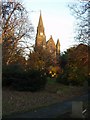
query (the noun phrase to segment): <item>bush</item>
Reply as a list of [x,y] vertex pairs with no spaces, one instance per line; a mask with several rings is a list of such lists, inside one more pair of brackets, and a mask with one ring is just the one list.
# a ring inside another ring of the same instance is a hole
[[24,70],[22,69],[20,65],[16,64],[12,65],[7,65],[9,66],[3,65],[2,70],[2,85],[5,86],[10,86],[12,83],[13,82],[12,79],[19,76],[23,76],[20,74],[22,74]]
[[22,67],[18,65],[12,65],[8,66],[5,66],[3,69],[3,86],[8,86],[12,85],[13,88],[17,90],[24,91],[36,91],[44,88],[47,81],[46,76],[44,73],[44,71],[34,70],[23,71],[25,70],[23,69],[22,68]]
[[75,75],[74,73],[71,78],[70,79],[69,73],[65,73],[65,71],[63,74],[59,74],[57,78],[56,79],[57,82],[60,83],[67,85],[71,85],[82,86],[85,81],[88,81],[88,77],[83,75],[77,75],[77,77],[73,76],[73,75]]
[[32,70],[25,72],[24,75],[25,78],[23,79],[24,78],[15,79],[13,80],[13,84],[12,84],[14,88],[18,89],[16,90],[25,91],[23,90],[28,91],[36,91],[44,88],[46,83],[46,77],[43,72],[36,70]]
[[68,82],[67,75],[65,74],[59,74],[57,78],[56,77],[56,82],[67,85],[69,85],[69,80]]

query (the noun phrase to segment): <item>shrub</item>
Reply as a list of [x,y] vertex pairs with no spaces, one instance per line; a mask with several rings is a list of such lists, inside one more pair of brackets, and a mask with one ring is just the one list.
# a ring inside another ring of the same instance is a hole
[[[70,85],[82,86],[84,82],[84,81],[88,81],[88,76],[83,76],[85,75],[79,74],[79,75],[74,73],[70,74],[72,73],[67,73],[66,70],[63,74],[59,74],[57,78],[56,79],[57,82],[60,83],[67,85],[71,84]],[[70,77],[70,75],[71,75],[71,76]]]
[[20,65],[16,64],[12,65],[7,65],[9,66],[3,65],[2,70],[2,84],[3,86],[7,86],[11,85],[13,81],[11,80],[14,78],[20,76],[22,76],[23,72],[22,74],[23,70]]
[[2,74],[3,72],[3,77],[1,78],[3,78],[2,82],[3,86],[8,86],[12,85],[13,88],[17,90],[28,91],[28,90],[30,91],[34,91],[39,90],[44,88],[47,80],[46,79],[46,74],[45,76],[44,71],[36,70],[30,70],[24,71],[24,69],[19,65],[11,65],[7,66],[3,66],[3,70]]
[[30,70],[26,72],[25,71],[24,76],[26,78],[22,79],[24,78],[15,79],[13,80],[13,84],[12,84],[14,88],[18,90],[22,91],[26,90],[24,91],[36,91],[44,88],[47,80],[46,81],[46,77],[42,71],[34,70]]
[[59,74],[57,78],[56,77],[56,82],[67,85],[69,85],[69,80],[68,82],[67,75],[65,74]]

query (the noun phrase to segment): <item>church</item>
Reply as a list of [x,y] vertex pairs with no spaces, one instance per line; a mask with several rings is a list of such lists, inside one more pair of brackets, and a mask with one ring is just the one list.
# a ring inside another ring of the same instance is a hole
[[52,55],[53,53],[54,58],[58,58],[60,55],[60,43],[58,38],[57,42],[55,46],[55,43],[53,39],[52,35],[51,35],[49,40],[47,41],[46,42],[46,37],[43,23],[41,12],[40,13],[39,22],[38,23],[36,36],[35,45],[35,50],[36,50],[40,47],[42,47],[42,49],[47,49],[49,53],[50,52]]

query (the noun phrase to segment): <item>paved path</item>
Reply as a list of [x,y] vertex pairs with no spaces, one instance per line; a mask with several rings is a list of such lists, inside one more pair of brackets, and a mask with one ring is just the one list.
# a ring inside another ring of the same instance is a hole
[[42,108],[35,111],[32,111],[24,113],[14,114],[10,116],[7,117],[10,118],[56,118],[56,117],[61,115],[69,111],[70,113],[72,109],[72,101],[83,101],[81,102],[86,101],[88,101],[88,95],[82,95],[84,96],[74,97],[72,99],[63,101],[63,102],[58,103],[51,105],[47,107]]

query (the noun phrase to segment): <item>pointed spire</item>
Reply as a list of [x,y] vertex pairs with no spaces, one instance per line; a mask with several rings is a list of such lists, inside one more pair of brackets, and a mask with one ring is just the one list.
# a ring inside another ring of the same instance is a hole
[[43,23],[41,11],[40,9],[40,14],[38,26],[39,28],[39,26],[43,27]]
[[[60,42],[58,38],[56,45],[56,54],[59,55],[60,55]],[[57,55],[57,57],[58,57],[58,56]]]
[[52,35],[50,35],[50,37],[49,41],[53,41],[54,42]]
[[57,40],[57,45],[61,46],[60,45],[60,42],[58,38]]

